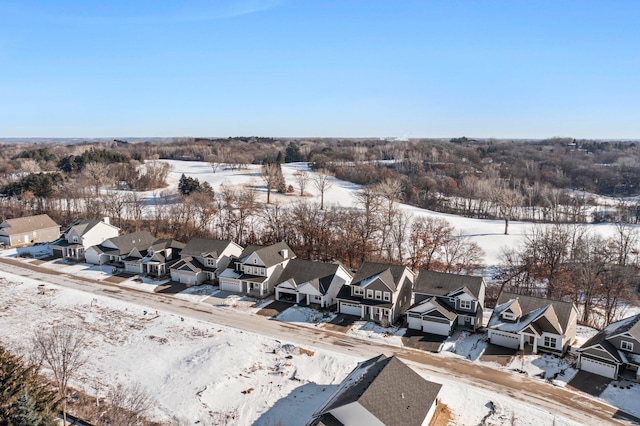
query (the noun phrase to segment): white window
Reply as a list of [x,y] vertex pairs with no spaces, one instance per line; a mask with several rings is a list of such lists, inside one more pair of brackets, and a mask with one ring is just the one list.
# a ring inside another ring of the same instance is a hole
[[206,261],[207,266],[215,266],[216,260],[216,259],[211,258],[207,258]]
[[513,313],[509,312],[503,312],[502,315],[503,318],[509,320],[515,320],[515,315]]
[[73,242],[76,243],[78,242],[78,238],[77,236],[73,236]]
[[460,300],[460,309],[470,310],[471,308],[471,301],[465,300]]
[[629,351],[633,351],[633,343],[631,342],[625,341],[621,341],[621,349],[624,350]]
[[353,295],[358,295],[362,296],[364,293],[364,289],[363,289],[360,287],[354,286],[353,289]]
[[545,336],[544,339],[544,346],[549,347],[555,348],[556,346],[557,339],[555,337]]
[[374,297],[374,293],[372,289],[368,289],[367,291],[367,295],[366,297],[370,299],[373,299]]
[[383,299],[385,301],[390,301],[391,299],[391,297],[390,292],[384,292]]
[[378,300],[382,300],[382,291],[376,290],[375,293],[375,299]]

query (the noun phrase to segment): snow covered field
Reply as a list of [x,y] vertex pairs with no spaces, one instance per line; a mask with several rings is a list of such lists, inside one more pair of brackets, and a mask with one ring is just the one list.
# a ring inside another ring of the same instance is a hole
[[[156,400],[154,418],[163,422],[175,420],[185,424],[275,425],[301,425],[361,359],[329,350],[326,346],[298,347],[291,343],[160,311],[147,307],[47,284],[45,294],[38,294],[41,282],[0,271],[0,340],[18,353],[28,353],[29,339],[35,329],[62,322],[87,334],[89,362],[74,384],[91,394],[105,394],[110,385],[140,383],[152,392]],[[485,425],[516,424],[526,425],[577,424],[508,397],[430,375],[418,370],[425,378],[444,384],[440,398],[451,410],[455,424],[478,424],[486,417]],[[483,345],[481,334],[450,340],[443,355],[470,359],[478,357]],[[354,326],[355,338],[370,339],[374,336],[388,343],[401,345],[400,340],[391,330],[374,330],[372,324],[365,323]],[[279,320],[308,323],[312,327],[327,320],[311,313],[307,308],[295,308],[280,315]],[[526,360],[531,374],[563,367],[551,361],[541,363],[542,356]],[[175,296],[199,304],[218,291],[213,287]],[[617,389],[610,399],[621,396]],[[640,392],[633,392],[634,397],[640,397]]]
[[[488,265],[500,264],[500,254],[503,247],[512,247],[523,243],[525,234],[535,225],[527,222],[511,221],[509,227],[509,235],[504,235],[504,222],[500,220],[482,220],[435,212],[403,204],[399,204],[401,208],[412,213],[415,217],[424,216],[439,217],[447,220],[458,230],[480,245],[486,254],[484,262]],[[215,191],[219,191],[220,185],[231,186],[239,186],[248,185],[254,187],[263,201],[266,201],[266,187],[260,176],[260,165],[250,165],[244,170],[229,170],[223,165],[214,173],[209,163],[173,160],[160,160],[170,164],[172,169],[167,178],[168,187],[164,190],[177,193],[178,182],[182,174],[209,183]],[[354,193],[362,188],[361,186],[331,177],[332,185],[325,193],[325,205],[336,205],[344,207],[355,207]],[[275,193],[271,195],[272,204],[276,202],[283,204],[307,200],[320,201],[320,194],[310,181],[305,188],[305,197],[300,197],[298,192],[286,195]],[[307,163],[287,163],[281,165],[285,181],[297,188],[293,174],[299,171],[306,171],[312,177],[315,173],[308,168]],[[612,235],[615,231],[615,224],[587,224],[591,229],[605,237]],[[151,204],[153,197],[160,191],[149,191],[142,196]]]

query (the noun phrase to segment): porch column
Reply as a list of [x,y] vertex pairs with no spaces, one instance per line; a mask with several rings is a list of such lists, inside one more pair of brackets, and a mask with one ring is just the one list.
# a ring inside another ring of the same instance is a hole
[[306,294],[306,304],[309,305],[310,303],[310,295],[308,294]]
[[361,305],[361,319],[364,319],[365,317],[364,312],[365,310],[365,306],[363,305]]
[[538,338],[534,336],[533,353],[536,354],[537,354],[538,340]]
[[299,304],[300,302],[300,296],[301,296],[299,292],[297,292],[296,295],[296,304]]
[[519,348],[520,350],[524,350],[524,335],[522,334],[519,335],[520,339],[520,343]]

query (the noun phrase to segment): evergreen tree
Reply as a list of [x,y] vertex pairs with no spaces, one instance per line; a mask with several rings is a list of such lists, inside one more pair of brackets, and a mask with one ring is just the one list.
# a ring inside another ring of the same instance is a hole
[[286,163],[297,162],[302,161],[302,156],[300,150],[298,146],[292,142],[290,142],[286,149],[284,162]]
[[[46,426],[55,425],[54,416],[57,411],[59,402],[54,391],[47,385],[42,383],[36,368],[32,366],[25,366],[20,358],[13,355],[0,346],[0,426],[9,426],[27,424],[31,426]],[[18,423],[33,419],[34,414],[38,416],[36,422]]]

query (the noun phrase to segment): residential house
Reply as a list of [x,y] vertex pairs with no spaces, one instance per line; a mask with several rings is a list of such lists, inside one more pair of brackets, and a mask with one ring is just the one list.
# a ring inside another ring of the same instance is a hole
[[60,226],[55,222],[46,214],[8,219],[0,223],[0,243],[10,246],[54,241],[60,237]]
[[228,267],[231,258],[240,256],[243,250],[241,246],[229,240],[220,240],[201,238],[192,238],[186,245],[181,252],[181,259],[171,267],[171,280],[185,284],[189,287],[193,285],[199,285],[205,282],[209,282],[213,283],[217,282],[218,275]]
[[69,260],[80,261],[85,260],[85,250],[92,246],[99,245],[109,238],[118,237],[120,229],[109,223],[109,218],[105,217],[102,221],[94,220],[81,220],[74,223],[64,232],[62,237],[55,241],[49,244],[53,256]]
[[175,263],[180,260],[180,253],[185,246],[184,243],[171,239],[161,239],[156,241],[146,248],[141,250],[135,247],[123,261],[125,271],[142,275],[148,275],[155,278],[160,278],[170,273],[170,267]]
[[158,239],[147,231],[141,231],[133,233],[122,235],[108,239],[98,245],[92,246],[86,249],[85,256],[87,263],[98,265],[112,264],[121,267],[125,266],[123,262],[134,249],[142,250],[147,248]]
[[564,352],[574,339],[576,334],[578,312],[576,306],[572,303],[531,296],[527,296],[504,292],[500,295],[488,325],[488,334],[489,342],[496,345],[523,350],[531,350],[536,353],[540,350],[556,352]]
[[397,358],[380,355],[371,359],[361,362],[357,366],[341,383],[336,390],[322,406],[313,414],[308,426],[332,425],[355,426],[428,426],[435,412],[441,385],[426,380]]
[[345,267],[338,263],[327,263],[296,259],[291,259],[278,279],[279,283],[275,287],[275,299],[293,302],[298,304],[317,305],[323,308],[336,304],[336,297],[342,285],[350,283],[353,276]]
[[578,365],[580,369],[606,377],[616,379],[622,374],[626,372],[636,380],[640,382],[640,313],[610,324],[582,345],[578,350]]
[[289,261],[296,256],[286,243],[280,242],[269,246],[250,246],[244,249],[238,259],[232,259],[229,267],[219,275],[219,281],[220,289],[230,291],[248,294],[254,296],[263,297],[274,292],[276,282]]
[[482,326],[486,284],[482,277],[421,270],[418,275],[413,286],[414,300],[414,305],[407,310],[407,318],[408,328],[424,331],[426,333],[442,335],[449,335],[457,328],[475,331]]
[[362,319],[371,320],[378,322],[385,320],[390,324],[395,322],[406,310],[411,305],[411,297],[412,285],[415,277],[413,272],[405,266],[370,262],[365,262],[356,273],[351,283],[343,285],[337,296],[338,308],[339,313],[358,316]]

